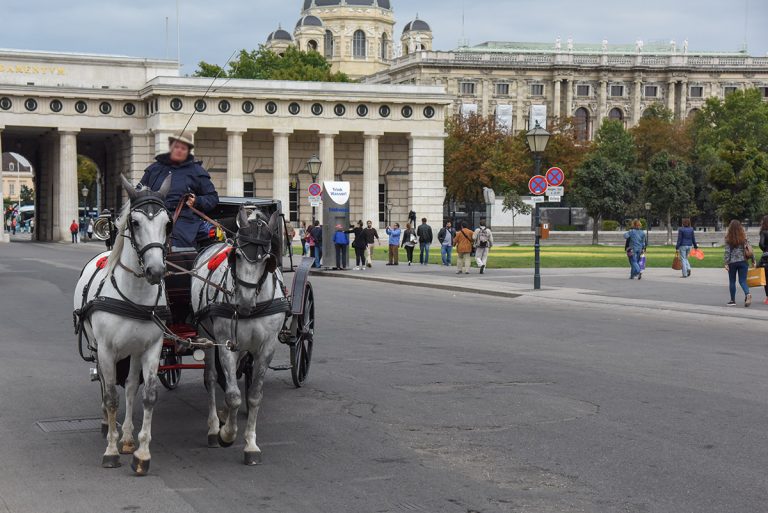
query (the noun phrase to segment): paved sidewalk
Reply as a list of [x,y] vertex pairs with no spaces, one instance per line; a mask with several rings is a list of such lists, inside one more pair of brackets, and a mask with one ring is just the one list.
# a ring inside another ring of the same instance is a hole
[[694,269],[690,278],[682,279],[678,271],[667,269],[650,269],[643,273],[643,280],[629,280],[629,269],[615,268],[542,269],[542,291],[533,291],[533,269],[490,269],[483,276],[473,267],[470,275],[456,275],[456,267],[408,265],[389,266],[376,262],[373,268],[362,271],[314,271],[317,275],[384,282],[413,286],[507,297],[537,297],[550,300],[581,302],[686,313],[724,316],[768,321],[768,305],[763,304],[765,294],[761,287],[753,289],[753,306],[744,309],[742,291],[737,288],[737,307],[726,307],[729,298],[727,274],[721,269]]

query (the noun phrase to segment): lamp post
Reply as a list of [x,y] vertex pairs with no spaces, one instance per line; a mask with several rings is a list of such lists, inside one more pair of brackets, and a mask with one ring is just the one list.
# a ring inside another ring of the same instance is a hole
[[393,207],[394,206],[392,202],[388,201],[386,204],[387,212],[386,224],[389,228],[390,225],[391,219],[391,211]]
[[[538,121],[534,128],[526,134],[527,143],[531,152],[532,152],[535,164],[535,174],[540,176],[541,172],[542,154],[545,150],[550,137],[550,133],[539,125]],[[540,214],[540,204],[536,202],[535,209],[535,261],[534,290],[541,290],[540,257],[541,223]]]
[[[83,198],[83,208],[84,212],[83,219],[83,225],[88,226],[84,223],[86,223],[88,217],[87,210],[86,199],[88,195],[89,191],[89,190],[85,185],[81,190],[81,194]],[[81,225],[81,235],[83,232],[82,226]]]
[[646,214],[646,223],[647,227],[646,236],[646,246],[649,246],[650,244],[649,234],[651,229],[651,222],[650,218],[652,206],[652,202],[646,202],[644,206],[645,206]]
[[[313,155],[307,162],[306,167],[312,179],[312,182],[315,183],[319,174],[322,165],[322,161],[318,157],[317,155]],[[314,225],[316,218],[316,208],[313,203],[312,210],[312,224]]]

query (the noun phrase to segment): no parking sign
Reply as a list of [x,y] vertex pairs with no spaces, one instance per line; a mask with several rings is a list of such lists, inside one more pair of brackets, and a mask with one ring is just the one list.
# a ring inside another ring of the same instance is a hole
[[546,191],[548,187],[547,181],[545,177],[540,175],[535,175],[530,179],[529,184],[529,190],[533,195],[538,196],[543,195]]
[[552,167],[547,171],[546,176],[546,180],[549,186],[553,186],[555,187],[560,186],[564,183],[565,179],[564,174],[561,168],[557,167]]

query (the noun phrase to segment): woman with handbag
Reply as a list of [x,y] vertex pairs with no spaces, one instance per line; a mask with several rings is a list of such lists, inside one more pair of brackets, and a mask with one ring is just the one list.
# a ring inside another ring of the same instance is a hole
[[691,224],[691,220],[685,217],[682,221],[682,225],[678,231],[678,237],[676,246],[676,250],[679,254],[681,264],[682,278],[687,278],[691,276],[691,266],[689,261],[689,257],[692,248],[698,249],[698,245],[695,236],[695,232]]
[[630,279],[638,278],[638,280],[642,279],[642,271],[640,268],[640,260],[645,249],[647,241],[645,232],[642,229],[642,223],[637,219],[632,222],[630,230],[623,235],[626,240],[627,254],[630,261],[631,270]]
[[413,259],[413,255],[414,249],[418,241],[418,238],[416,234],[416,231],[411,228],[411,224],[407,223],[403,234],[402,245],[406,250],[408,266],[411,266]]
[[726,304],[729,306],[735,306],[736,285],[736,278],[738,277],[739,283],[745,295],[745,307],[749,307],[752,301],[752,297],[747,283],[748,261],[750,260],[754,263],[754,254],[747,238],[746,233],[741,223],[737,220],[732,220],[728,227],[725,238],[725,246],[724,263],[729,275],[729,281],[730,301]]
[[[762,252],[761,258],[757,267],[762,267],[768,274],[768,214],[762,218],[759,235],[759,246]],[[768,283],[764,286],[766,297],[764,300],[764,304],[768,304]]]

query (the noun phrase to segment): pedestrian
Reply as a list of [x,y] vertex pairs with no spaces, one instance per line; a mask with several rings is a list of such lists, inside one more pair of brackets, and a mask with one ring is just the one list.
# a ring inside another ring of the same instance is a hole
[[355,264],[354,270],[365,270],[366,266],[366,261],[365,256],[367,245],[367,241],[364,232],[363,224],[362,220],[359,220],[353,230],[354,239],[352,243],[352,246],[355,252],[356,263]]
[[421,220],[422,224],[418,227],[416,235],[417,235],[420,248],[420,265],[429,265],[429,253],[430,247],[433,241],[433,232],[431,227],[427,223],[427,218],[422,218]]
[[745,307],[749,307],[752,301],[752,297],[747,282],[748,261],[750,260],[754,263],[754,256],[745,231],[741,223],[737,220],[732,220],[728,227],[725,238],[725,248],[724,263],[729,275],[729,283],[730,301],[726,304],[729,306],[735,306],[736,285],[736,279],[738,275],[739,283],[745,295]]
[[292,223],[289,222],[285,224],[286,239],[285,240],[285,254],[292,255],[293,242],[296,236],[296,230]]
[[415,231],[411,228],[411,224],[407,222],[405,231],[403,232],[402,243],[402,247],[404,247],[406,251],[408,266],[411,266],[413,261],[413,253],[418,240],[417,231]]
[[676,248],[679,254],[682,266],[682,278],[686,278],[691,276],[691,266],[689,260],[689,256],[692,248],[699,249],[695,237],[695,232],[691,224],[691,220],[685,217],[682,221],[682,225],[678,231],[678,236]]
[[314,268],[321,268],[323,237],[323,231],[321,226],[318,220],[315,220],[311,232],[311,247],[314,248],[314,255],[315,261]]
[[471,255],[473,248],[473,241],[474,233],[467,228],[466,222],[462,221],[459,223],[460,229],[456,234],[453,243],[457,250],[457,274],[469,274],[469,270],[471,266]]
[[441,258],[443,266],[452,266],[452,259],[453,241],[455,237],[455,230],[453,229],[451,221],[446,221],[444,226],[438,233],[438,240],[441,245]]
[[335,266],[332,270],[345,270],[347,266],[349,239],[342,225],[338,224],[335,228],[333,239],[335,251]]
[[302,251],[302,256],[306,256],[308,251],[307,250],[307,244],[306,240],[307,232],[307,228],[306,221],[302,221],[300,225],[299,232],[299,240],[301,245]]
[[75,219],[73,219],[71,224],[70,227],[70,231],[72,239],[72,243],[77,243],[78,232],[79,230],[79,226]]
[[16,233],[17,221],[16,217],[12,217],[11,222],[11,229],[12,235],[15,235]]
[[29,222],[30,232],[32,234],[34,234],[34,231],[35,217],[31,218]]
[[88,239],[92,241],[94,230],[94,223],[93,218],[90,218],[88,223],[87,230]]
[[[760,227],[759,242],[759,246],[762,251],[762,255],[758,265],[764,268],[766,273],[768,273],[768,214],[762,218]],[[764,300],[764,304],[768,304],[768,282],[765,287],[766,298]]]
[[487,227],[486,218],[480,218],[479,225],[474,234],[474,240],[476,263],[480,270],[480,274],[484,274],[487,263],[490,248],[493,246],[493,235],[490,229]]
[[646,247],[646,234],[642,229],[642,225],[640,221],[636,219],[632,221],[630,230],[624,234],[624,238],[628,241],[627,255],[629,259],[631,268],[630,279],[638,278],[638,280],[642,280],[642,271],[640,268],[640,260]]
[[399,223],[395,223],[393,227],[387,226],[386,229],[386,233],[389,237],[388,244],[389,244],[388,261],[388,265],[399,265],[399,252],[401,231]]
[[368,219],[367,225],[364,231],[364,235],[366,239],[365,258],[366,256],[366,265],[369,269],[372,267],[374,248],[374,244],[381,244],[377,230],[372,226],[372,221]]

